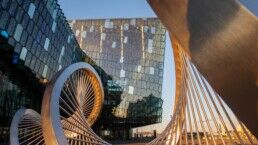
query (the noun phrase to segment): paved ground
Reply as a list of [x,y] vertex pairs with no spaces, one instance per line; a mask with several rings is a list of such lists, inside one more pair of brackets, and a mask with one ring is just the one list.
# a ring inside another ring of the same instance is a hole
[[135,140],[130,140],[132,141],[116,141],[110,142],[111,144],[118,145],[144,145],[152,140],[137,140],[139,141]]
[[145,145],[147,143],[132,143],[134,144],[131,143],[129,144],[116,144],[119,145]]

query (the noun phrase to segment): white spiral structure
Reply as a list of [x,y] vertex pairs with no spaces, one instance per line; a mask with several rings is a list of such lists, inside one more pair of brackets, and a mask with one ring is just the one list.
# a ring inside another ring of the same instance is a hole
[[76,63],[71,65],[62,71],[49,83],[47,87],[43,98],[42,113],[42,119],[43,133],[47,144],[55,145],[82,144],[108,144],[100,138],[94,133],[90,127],[96,120],[101,110],[103,103],[104,97],[104,93],[101,81],[96,71],[88,64],[80,62],[82,63]]
[[100,78],[94,68],[88,64],[81,62],[73,64],[62,70],[55,76],[47,86],[44,95],[42,105],[41,115],[30,109],[20,109],[14,116],[11,127],[10,139],[11,145],[28,144],[33,144],[62,145],[79,145],[84,144],[91,145],[104,144],[102,145],[109,144],[96,135],[90,127],[93,125],[100,113],[104,99],[104,93],[102,84]]
[[12,121],[10,129],[10,144],[13,145],[26,145],[30,144],[37,145],[44,145],[45,143],[43,135],[41,126],[41,122],[40,115],[36,112],[30,109],[26,109],[22,108],[17,111]]

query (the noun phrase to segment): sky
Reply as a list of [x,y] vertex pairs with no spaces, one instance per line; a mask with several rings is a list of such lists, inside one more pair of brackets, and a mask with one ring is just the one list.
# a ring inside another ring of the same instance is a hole
[[146,1],[147,0],[71,0],[59,0],[59,3],[65,14],[68,19],[86,19],[107,18],[123,18],[142,17],[151,17],[155,16],[154,12],[151,9]]
[[[75,19],[94,19],[105,18],[103,19],[110,18],[123,18],[152,17],[156,17],[155,13],[151,9],[146,0],[59,0],[59,3],[64,13],[68,20]],[[138,129],[139,132],[144,131],[151,131],[155,129],[159,132],[163,130],[170,120],[171,119],[173,102],[174,98],[175,88],[175,83],[174,64],[171,45],[170,40],[167,33],[166,42],[165,59],[163,81],[162,96],[163,102],[164,100],[163,107],[163,118],[162,123],[145,127],[142,127]]]
[[243,3],[241,4],[245,4],[243,5],[247,6],[247,8],[257,16],[258,16],[258,0],[241,0],[239,1]]
[[[64,11],[65,14],[68,19],[70,18],[77,19],[105,18],[109,17],[110,18],[120,18],[122,17],[127,18],[143,16],[144,17],[148,17],[155,16],[154,12],[152,10],[149,6],[147,2],[147,0],[71,0],[59,0],[59,3]],[[239,0],[244,4],[254,13],[258,16],[258,0]]]

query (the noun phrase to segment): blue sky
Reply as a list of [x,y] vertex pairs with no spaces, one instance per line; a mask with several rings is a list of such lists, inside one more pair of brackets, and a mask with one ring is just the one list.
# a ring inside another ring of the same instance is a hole
[[71,0],[59,0],[59,3],[64,11],[64,12],[68,19],[73,18],[71,19],[78,18],[76,19],[95,18],[118,18],[145,17],[151,17],[155,16],[151,9],[146,1],[147,0]]
[[[75,19],[75,18],[79,19],[92,18],[104,18],[108,17],[110,18],[114,18],[119,17],[117,18],[126,17],[130,18],[133,17],[148,17],[155,16],[154,12],[151,9],[148,5],[147,0],[71,0],[59,0],[59,3],[64,11],[68,19],[71,18]],[[258,0],[239,0],[245,5],[258,16]]]
[[[155,13],[151,9],[146,0],[59,0],[59,4],[60,4],[67,19],[86,19],[109,18],[126,18],[147,17],[156,17]],[[172,55],[172,50],[168,34],[167,39],[165,55],[165,59],[163,84],[162,97],[164,101],[163,106],[163,121],[161,124],[148,126],[140,129],[145,130],[153,130],[153,128],[157,128],[160,133],[163,129],[170,120],[171,116],[174,97],[175,82],[174,67],[174,63]]]
[[253,12],[257,17],[258,15],[258,0],[239,0],[245,5],[246,5],[249,10]]

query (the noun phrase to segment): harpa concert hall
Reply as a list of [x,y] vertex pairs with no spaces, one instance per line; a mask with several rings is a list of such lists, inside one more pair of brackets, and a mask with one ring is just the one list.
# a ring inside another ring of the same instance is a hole
[[73,20],[69,21],[71,27],[74,32],[81,49],[100,67],[113,79],[108,79],[105,95],[104,107],[100,117],[93,127],[94,130],[103,138],[109,139],[118,138],[128,139],[132,134],[132,128],[148,125],[161,122],[162,116],[162,105],[163,101],[161,98],[163,75],[165,43],[165,28],[157,18],[134,18],[130,19],[106,19],[84,20]]
[[101,77],[105,93],[105,100],[101,115],[98,119],[93,128],[100,136],[112,139],[117,136],[122,139],[130,138],[130,132],[131,128],[161,122],[162,110],[162,101],[161,96],[163,72],[165,40],[165,29],[157,18],[121,19],[89,20],[74,20],[70,21],[71,28],[56,0],[0,0],[0,118],[0,144],[8,144],[9,140],[9,127],[14,114],[21,107],[31,108],[40,113],[42,97],[46,85],[59,70],[75,62],[84,61],[92,65],[97,71]]
[[62,68],[67,66],[75,62],[82,61],[87,57],[81,50],[65,17],[56,0],[0,0],[0,119],[0,144],[8,144],[9,138],[9,127],[14,114],[19,108],[23,107],[35,109],[36,111],[40,112],[42,98],[45,86],[56,72]]

